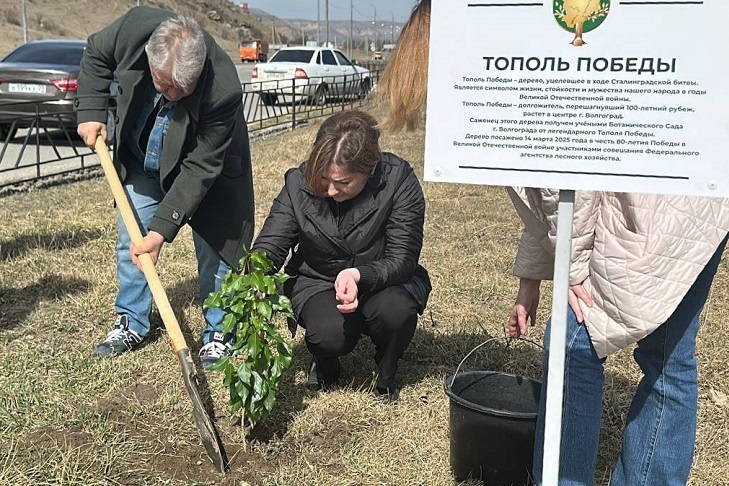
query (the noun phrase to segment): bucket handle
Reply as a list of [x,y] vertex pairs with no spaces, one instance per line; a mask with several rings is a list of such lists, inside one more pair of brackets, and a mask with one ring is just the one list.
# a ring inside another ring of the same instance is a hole
[[456,370],[448,384],[448,390],[450,391],[452,387],[452,384],[460,370],[465,361],[476,351],[485,345],[497,340],[503,339],[507,340],[505,349],[508,349],[513,341],[523,341],[528,342],[542,349],[544,349],[543,345],[535,341],[520,336],[518,337],[492,337],[486,340],[479,344],[466,354],[457,367]]

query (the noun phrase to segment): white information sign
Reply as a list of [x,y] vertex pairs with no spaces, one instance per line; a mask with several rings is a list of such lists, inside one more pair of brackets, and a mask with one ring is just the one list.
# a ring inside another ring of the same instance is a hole
[[428,102],[426,128],[425,179],[430,181],[712,196],[729,196],[729,59],[725,52],[729,1],[644,1],[584,0],[512,1],[432,0]]

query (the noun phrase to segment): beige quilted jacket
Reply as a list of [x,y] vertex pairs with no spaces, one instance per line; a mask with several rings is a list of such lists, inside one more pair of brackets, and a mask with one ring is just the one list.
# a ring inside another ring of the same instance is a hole
[[[592,308],[582,307],[589,333],[597,354],[603,357],[638,341],[652,332],[671,315],[729,230],[729,199],[602,192],[577,191],[575,198],[570,285],[583,283],[595,303]],[[525,226],[519,245],[513,275],[537,280],[552,279],[553,271],[558,190],[509,187],[508,192]]]

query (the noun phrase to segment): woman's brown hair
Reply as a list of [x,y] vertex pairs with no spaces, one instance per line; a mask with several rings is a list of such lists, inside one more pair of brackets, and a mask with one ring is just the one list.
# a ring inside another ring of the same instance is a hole
[[383,125],[398,131],[406,126],[408,130],[413,130],[416,126],[426,102],[427,86],[431,0],[422,0],[414,9],[400,36],[393,54],[384,71],[378,87],[376,96],[379,102],[385,103],[389,101],[390,113]]
[[348,172],[370,174],[381,159],[381,151],[379,145],[379,132],[375,118],[364,112],[357,110],[347,110],[336,113],[323,122],[318,132],[304,169],[304,176],[306,182],[314,193],[321,197],[325,194],[320,190],[319,182],[326,169],[333,164],[338,165]]

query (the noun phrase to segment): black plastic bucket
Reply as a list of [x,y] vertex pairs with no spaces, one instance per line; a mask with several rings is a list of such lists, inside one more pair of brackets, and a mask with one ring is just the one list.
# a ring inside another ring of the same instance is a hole
[[473,371],[457,372],[445,379],[445,391],[450,399],[450,464],[455,478],[460,481],[470,478],[483,480],[486,486],[503,485],[527,485],[530,481],[532,465],[535,429],[541,382],[527,377],[492,371]]

